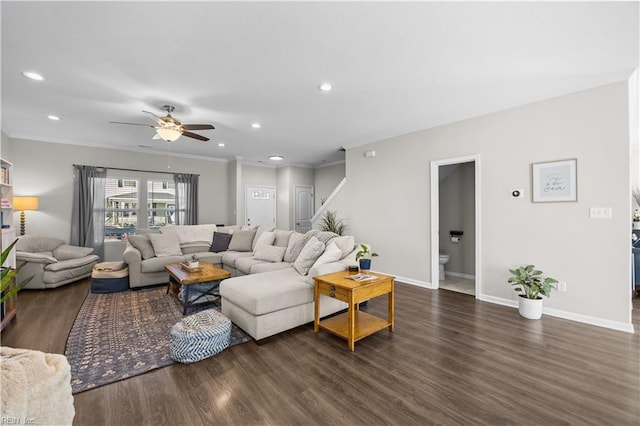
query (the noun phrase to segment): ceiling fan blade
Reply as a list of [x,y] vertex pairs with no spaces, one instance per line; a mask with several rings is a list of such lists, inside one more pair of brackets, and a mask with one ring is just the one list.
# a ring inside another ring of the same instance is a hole
[[132,123],[124,122],[114,122],[112,121],[108,123],[115,124],[119,124],[132,125],[143,126],[148,127],[155,128],[155,126],[147,124]]
[[182,134],[184,136],[192,138],[203,141],[207,141],[210,139],[203,136],[187,131],[183,131]]
[[142,112],[145,113],[149,114],[158,119],[159,120],[163,120],[163,117],[160,117],[152,112],[143,110]]
[[182,127],[187,130],[211,130],[215,129],[213,125],[207,124],[182,124]]

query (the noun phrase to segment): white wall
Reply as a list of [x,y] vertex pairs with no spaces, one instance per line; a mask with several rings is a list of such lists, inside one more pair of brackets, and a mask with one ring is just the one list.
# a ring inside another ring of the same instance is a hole
[[[69,241],[71,229],[71,211],[73,195],[73,164],[139,169],[151,171],[167,171],[167,156],[130,152],[9,138],[14,166],[14,195],[34,195],[39,197],[39,210],[27,212],[27,232],[31,234],[47,235]],[[177,157],[171,157],[171,172],[199,173],[199,223],[227,223],[228,205],[227,163],[219,161],[210,161]],[[15,212],[14,223],[19,224],[19,212]]]
[[344,161],[339,163],[314,169],[315,210],[317,211],[322,205],[322,200],[326,200],[332,193],[345,176],[345,165]]
[[[630,193],[628,89],[625,81],[492,114],[349,149],[346,158],[347,184],[331,206],[349,218],[350,231],[360,241],[371,243],[380,256],[375,261],[374,269],[396,275],[401,280],[430,285],[430,161],[476,154],[480,154],[481,250],[481,298],[499,303],[515,303],[516,295],[507,283],[508,268],[532,262],[550,276],[567,282],[567,293],[555,292],[545,303],[548,313],[625,330],[631,329],[630,265],[629,243],[630,227]],[[531,163],[577,158],[578,201],[562,203],[531,203]],[[612,207],[613,218],[608,220],[589,219],[589,207]],[[517,188],[525,188],[525,198],[512,199],[509,192]],[[364,151],[376,150],[376,157],[364,158]]]

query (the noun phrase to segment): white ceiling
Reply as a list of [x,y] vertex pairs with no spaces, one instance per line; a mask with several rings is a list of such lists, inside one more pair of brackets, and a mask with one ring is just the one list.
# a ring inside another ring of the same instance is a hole
[[[316,166],[341,159],[340,147],[346,148],[628,78],[638,65],[638,3],[584,2],[553,3],[511,2],[483,3],[457,2],[119,2],[2,2],[2,130],[11,137],[149,152],[167,152],[167,142],[152,139],[152,128],[109,124],[111,120],[151,124],[143,109],[162,115],[163,104],[176,105],[174,116],[184,123],[212,123],[217,130],[195,132],[212,138],[205,143],[183,137],[169,146],[172,153],[272,164],[269,154],[285,155],[284,164]],[[21,71],[39,71],[47,80],[36,83],[21,76]],[[331,93],[320,93],[316,86],[327,80],[335,86]],[[63,117],[58,123],[46,119],[49,113]],[[252,122],[261,122],[262,129],[251,129]]]

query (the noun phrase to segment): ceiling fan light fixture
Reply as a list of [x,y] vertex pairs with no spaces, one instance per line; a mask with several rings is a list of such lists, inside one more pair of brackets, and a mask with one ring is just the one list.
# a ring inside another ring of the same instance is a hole
[[182,134],[182,133],[179,129],[172,127],[160,127],[156,129],[156,133],[157,133],[159,137],[166,141],[172,142],[178,139]]

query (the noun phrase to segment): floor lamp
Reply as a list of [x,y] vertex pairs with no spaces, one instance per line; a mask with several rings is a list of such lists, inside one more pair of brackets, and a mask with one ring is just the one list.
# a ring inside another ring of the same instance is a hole
[[25,235],[25,224],[26,220],[25,215],[25,211],[38,210],[38,198],[31,196],[27,197],[21,196],[13,197],[13,210],[21,210],[20,217],[20,235]]

